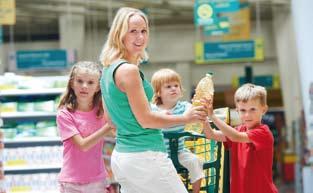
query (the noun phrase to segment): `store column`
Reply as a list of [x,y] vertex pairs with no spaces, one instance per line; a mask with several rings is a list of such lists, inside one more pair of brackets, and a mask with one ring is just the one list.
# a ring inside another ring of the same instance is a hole
[[297,59],[295,39],[294,35],[293,24],[290,10],[287,6],[277,6],[273,8],[273,29],[276,43],[277,57],[279,67],[281,83],[281,88],[283,97],[283,101],[285,113],[287,130],[287,140],[290,150],[292,150],[292,136],[293,138],[292,129],[292,122],[298,120],[300,116],[302,104],[300,90],[299,71]]
[[313,2],[312,0],[292,0],[292,13],[294,21],[294,27],[296,36],[297,50],[299,62],[301,81],[302,95],[304,111],[306,126],[306,132],[307,142],[305,147],[308,151],[306,156],[305,162],[306,166],[303,167],[302,181],[303,187],[303,193],[311,193],[313,188],[313,174],[312,170],[313,160],[313,75],[312,77],[313,69],[313,56],[312,52],[313,48],[313,27],[312,22],[313,14],[312,10]]
[[182,79],[182,83],[184,91],[183,94],[183,98],[184,100],[188,100],[190,99],[191,89],[192,82],[191,81],[191,70],[190,65],[192,64],[186,63],[176,63],[176,70],[180,75]]
[[75,51],[77,56],[77,60],[80,60],[84,58],[83,55],[85,47],[84,48],[85,30],[85,20],[84,15],[83,15],[64,14],[59,17],[59,24],[60,44],[60,48],[62,49],[73,50]]

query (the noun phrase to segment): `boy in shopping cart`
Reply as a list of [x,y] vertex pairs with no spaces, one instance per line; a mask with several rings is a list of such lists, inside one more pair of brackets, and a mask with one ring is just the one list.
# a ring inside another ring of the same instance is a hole
[[242,124],[235,128],[228,125],[213,114],[213,98],[207,99],[206,104],[208,111],[208,115],[210,119],[220,131],[212,129],[208,120],[206,122],[204,132],[207,138],[219,141],[223,141],[225,146],[231,150],[231,189],[230,193],[278,193],[277,189],[274,184],[272,178],[273,146],[274,141],[273,136],[268,126],[261,123],[262,117],[266,112],[268,108],[267,103],[267,93],[265,88],[263,87],[248,83],[243,85],[236,91],[234,99],[237,110]]
[[[154,91],[152,109],[156,111],[160,111],[168,114],[179,115],[183,114],[187,109],[191,107],[190,103],[186,101],[182,101],[178,100],[182,97],[182,88],[180,75],[176,71],[169,69],[165,68],[159,70],[153,74],[151,81]],[[192,153],[184,147],[184,139],[179,137],[178,146],[178,159],[179,163],[187,169],[190,175],[190,180],[192,184],[193,193],[199,193],[201,185],[201,181],[204,176],[203,167],[203,162],[196,155]],[[173,127],[167,128],[162,129],[163,133],[169,132],[174,133],[183,132],[185,125],[181,125]],[[168,152],[170,153],[169,141],[168,139],[164,139]]]

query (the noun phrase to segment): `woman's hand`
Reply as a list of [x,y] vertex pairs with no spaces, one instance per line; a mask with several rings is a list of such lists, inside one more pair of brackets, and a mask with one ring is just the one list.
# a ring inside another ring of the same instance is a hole
[[192,107],[185,111],[184,115],[186,119],[186,121],[187,123],[192,122],[202,122],[206,120],[207,115],[206,108],[203,106],[192,106]]

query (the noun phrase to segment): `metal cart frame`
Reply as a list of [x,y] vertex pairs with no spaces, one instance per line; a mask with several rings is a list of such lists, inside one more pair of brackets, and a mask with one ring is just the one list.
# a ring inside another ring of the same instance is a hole
[[[188,170],[179,163],[178,158],[178,142],[179,138],[185,138],[185,146],[194,153],[198,156],[202,158],[204,162],[203,167],[205,175],[205,178],[202,180],[200,193],[219,193],[220,185],[220,180],[224,181],[221,177],[221,161],[222,153],[222,143],[213,140],[209,140],[203,135],[184,131],[179,133],[173,133],[169,132],[164,134],[165,138],[169,139],[170,152],[170,156],[177,171],[181,176],[184,183],[188,191],[192,191],[191,187],[190,178],[189,180]],[[228,178],[224,171],[223,178]],[[216,128],[213,124],[211,125]]]

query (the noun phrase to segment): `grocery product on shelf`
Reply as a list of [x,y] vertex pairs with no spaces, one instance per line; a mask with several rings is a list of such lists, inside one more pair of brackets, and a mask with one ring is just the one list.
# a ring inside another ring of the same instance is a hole
[[[30,77],[16,75],[11,73],[5,77],[0,75],[0,113],[1,111],[0,122],[3,118],[3,125],[0,124],[0,193],[3,193],[1,187],[7,192],[54,192],[58,189],[57,176],[61,168],[63,148],[59,137],[55,119],[57,107],[60,99],[60,95],[64,92],[68,77],[59,76],[57,77]],[[103,152],[104,161],[109,163],[111,154],[114,147],[115,141],[114,137],[107,137]],[[112,175],[111,168],[107,168],[113,183],[114,181]],[[5,145],[4,152],[5,156],[2,155],[1,143]],[[1,81],[6,78],[10,81]]]

